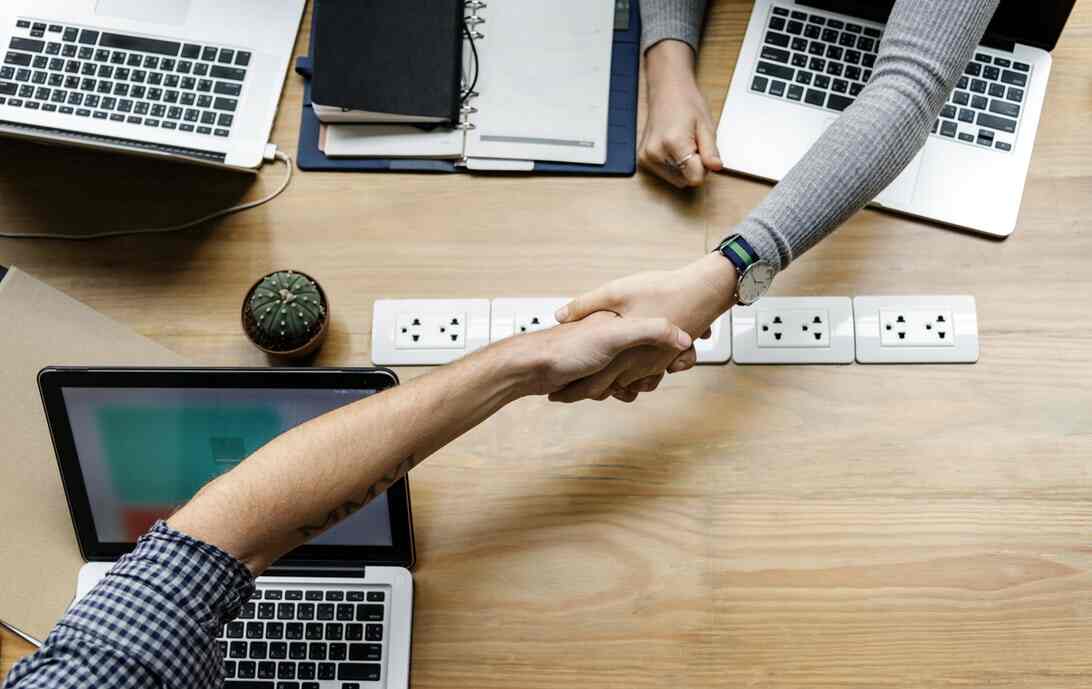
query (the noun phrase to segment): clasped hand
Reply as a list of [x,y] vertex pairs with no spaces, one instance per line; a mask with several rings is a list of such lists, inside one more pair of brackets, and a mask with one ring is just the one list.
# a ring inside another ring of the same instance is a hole
[[562,324],[575,323],[609,311],[624,319],[661,319],[676,326],[689,335],[691,340],[685,349],[653,343],[646,343],[619,350],[611,360],[591,373],[550,392],[550,401],[573,402],[588,399],[603,400],[611,396],[623,402],[633,402],[640,393],[655,390],[666,374],[688,370],[696,363],[696,356],[692,343],[693,338],[708,337],[711,324],[731,306],[734,297],[735,271],[731,264],[719,255],[711,254],[681,269],[640,273],[611,282],[574,300],[557,312],[557,320]]

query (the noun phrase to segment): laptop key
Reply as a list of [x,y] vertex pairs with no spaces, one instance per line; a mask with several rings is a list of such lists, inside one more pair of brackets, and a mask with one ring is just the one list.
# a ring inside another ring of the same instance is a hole
[[786,20],[782,17],[772,17],[770,23],[768,27],[776,31],[783,31],[786,24]]
[[821,30],[819,26],[812,24],[810,24],[805,27],[803,34],[806,37],[810,39],[816,39],[820,38],[821,34]]
[[794,37],[791,46],[794,51],[802,52],[806,52],[808,48],[809,42],[807,39],[799,37]]
[[988,92],[991,97],[998,98],[1004,98],[1006,90],[1006,88],[1004,85],[997,83],[990,84]]
[[946,104],[942,109],[940,115],[941,118],[951,119],[955,118],[957,114],[957,110],[955,106],[950,104]]
[[318,670],[317,679],[321,680],[335,680],[335,670],[336,664],[332,662],[323,662],[318,664]]
[[277,619],[282,620],[291,620],[295,619],[295,605],[292,603],[279,603],[277,606]]
[[347,660],[347,644],[343,643],[333,643],[329,645],[328,656],[330,660],[339,661]]
[[987,88],[987,84],[984,80],[978,79],[972,79],[971,84],[970,90],[975,93],[984,94]]
[[[284,623],[280,622],[266,622],[265,638],[271,640],[279,640],[284,638]],[[168,123],[164,123],[165,126]]]
[[978,126],[987,127],[1009,133],[1015,133],[1017,123],[1016,120],[1006,118],[986,113],[978,113],[977,122]]
[[993,62],[996,66],[1000,67],[1007,68],[1011,67],[1011,61],[1006,58],[997,57],[993,58]]
[[790,36],[785,34],[772,31],[767,31],[765,38],[765,43],[768,44],[780,47],[787,47],[790,43]]
[[285,633],[285,638],[292,640],[298,640],[303,638],[304,631],[304,624],[297,622],[291,622],[286,624]]
[[10,50],[18,50],[33,53],[40,53],[44,51],[46,47],[46,42],[41,40],[13,37],[9,45]]
[[345,631],[345,639],[349,641],[359,641],[363,639],[363,625],[358,623],[347,624]]
[[1000,76],[1000,69],[994,66],[986,66],[983,70],[983,77],[988,80],[997,80]]
[[382,646],[379,644],[365,644],[355,643],[349,645],[349,660],[354,661],[377,661],[381,659],[381,650]]
[[211,68],[209,75],[216,79],[221,79],[237,81],[245,80],[246,70],[240,68],[217,65]]
[[971,107],[976,109],[983,110],[987,108],[988,103],[988,99],[984,96],[976,95],[972,97],[971,103]]
[[300,662],[297,666],[297,678],[302,680],[309,679],[314,679],[316,675],[316,664],[312,662]]
[[277,675],[278,679],[284,679],[288,680],[295,679],[296,673],[296,667],[295,663],[289,662],[280,662],[277,666]]
[[384,614],[384,606],[377,604],[362,604],[356,606],[356,621],[382,621]]
[[274,679],[276,672],[276,663],[272,661],[263,661],[258,663],[258,678],[263,679]]
[[837,93],[845,93],[848,91],[849,83],[842,79],[834,79],[832,83],[831,90]]
[[970,99],[970,94],[962,91],[956,91],[952,97],[952,101],[957,105],[963,106],[968,104]]
[[327,648],[326,643],[313,643],[309,644],[308,659],[313,660],[326,660],[327,656]]
[[290,642],[288,650],[288,657],[293,660],[302,660],[306,659],[307,653],[307,644],[303,642]]
[[323,639],[324,631],[324,625],[321,623],[314,622],[312,623],[307,623],[305,629],[305,638],[311,641]]
[[973,123],[975,119],[975,115],[974,111],[966,108],[961,108],[959,111],[958,118],[960,122]]
[[[1001,81],[1006,84],[1019,87],[1025,87],[1027,83],[1027,76],[1024,74],[1009,70],[1004,70],[1001,77]],[[1019,65],[1023,63],[1015,63]]]
[[305,594],[305,599],[308,601],[319,601],[323,600],[323,595],[322,591],[314,590],[308,590]]
[[340,663],[337,668],[337,679],[341,681],[350,680],[379,681],[380,677],[380,665],[376,663]]
[[[765,61],[759,61],[756,70],[759,74],[780,79],[791,81],[795,73],[793,68]],[[220,108],[218,104],[218,109],[235,110],[236,101],[231,101],[231,106],[228,108]],[[226,100],[230,99],[219,99],[218,97],[217,101]]]
[[367,624],[365,627],[365,639],[368,641],[382,641],[383,635],[383,626],[380,624]]
[[246,51],[238,51],[236,55],[235,64],[244,67],[249,66],[251,60],[252,54]]
[[809,69],[816,72],[821,72],[825,71],[826,66],[826,62],[824,59],[817,57],[813,57],[809,62]]
[[324,603],[317,606],[317,610],[316,619],[326,621],[330,621],[334,619],[334,615],[335,609],[333,604]]
[[[763,46],[761,53],[761,58],[765,60],[769,60],[782,63],[788,63],[790,58],[790,53],[789,51],[769,46]],[[231,82],[217,82],[218,93],[221,84],[226,85],[231,85]]]
[[794,35],[799,35],[802,33],[804,26],[800,21],[792,20],[788,22],[786,30],[789,34]]
[[263,638],[264,632],[264,624],[261,622],[247,622],[245,628],[246,639],[250,639],[255,640]]
[[755,76],[752,82],[751,90],[761,93],[765,93],[768,83],[768,79],[760,76]]
[[276,660],[282,660],[287,658],[288,652],[288,647],[286,642],[280,641],[276,641],[269,644],[269,658]]
[[1020,62],[1014,62],[1013,67],[1015,70],[1023,72],[1030,72],[1030,65],[1026,63]]
[[254,678],[256,674],[256,664],[254,661],[244,660],[238,662],[238,667],[237,674],[239,678],[248,679]]
[[796,81],[798,84],[807,85],[811,84],[812,78],[811,73],[801,70],[797,72]]
[[969,62],[964,71],[966,75],[967,74],[976,77],[981,75],[982,65],[974,62]]
[[973,143],[975,139],[973,135],[964,132],[960,132],[958,136],[958,140],[966,142]]
[[824,89],[829,87],[831,81],[830,77],[823,75],[816,75],[813,82],[815,87]]
[[995,144],[995,148],[999,150],[1006,151],[1011,151],[1011,144],[1006,142],[996,141]]
[[16,84],[11,82],[0,82],[0,95],[12,96],[16,95],[18,88]]
[[819,106],[823,106],[826,96],[825,92],[814,89],[808,89],[805,96],[805,102],[811,105]]
[[853,101],[854,99],[831,93],[827,102],[827,107],[837,111],[844,111]]
[[808,60],[807,56],[801,53],[797,53],[792,56],[791,64],[795,67],[800,68],[806,67]]
[[8,52],[5,57],[5,64],[18,66],[29,67],[33,59],[31,54]]
[[1024,90],[1010,87],[1007,94],[1007,100],[1018,102],[1022,102],[1024,95]]
[[246,658],[247,654],[247,646],[246,642],[240,641],[232,641],[229,646],[229,656],[232,658]]
[[786,83],[778,80],[773,80],[770,85],[768,93],[773,96],[780,97],[784,95]]

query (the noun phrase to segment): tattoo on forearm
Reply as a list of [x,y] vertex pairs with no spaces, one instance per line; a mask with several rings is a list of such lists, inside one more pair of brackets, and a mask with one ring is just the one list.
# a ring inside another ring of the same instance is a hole
[[360,502],[348,501],[328,514],[324,521],[320,524],[301,526],[300,531],[305,538],[311,538],[329,529],[347,518],[380,495],[396,482],[405,476],[417,463],[413,455],[405,459],[388,474],[382,477],[368,489]]

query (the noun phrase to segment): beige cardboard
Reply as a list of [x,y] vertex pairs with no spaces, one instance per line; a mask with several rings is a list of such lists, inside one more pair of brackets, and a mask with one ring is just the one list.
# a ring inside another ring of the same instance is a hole
[[77,573],[81,563],[36,382],[37,371],[49,365],[169,366],[186,364],[179,356],[13,267],[0,282],[0,409],[2,413],[0,464],[0,618],[43,640],[74,596]]

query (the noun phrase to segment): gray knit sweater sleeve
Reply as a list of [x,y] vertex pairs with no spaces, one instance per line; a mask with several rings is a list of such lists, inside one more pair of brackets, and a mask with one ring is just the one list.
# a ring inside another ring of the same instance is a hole
[[947,97],[971,57],[996,8],[999,0],[897,0],[885,30],[872,78],[855,102],[833,123],[765,199],[736,229],[765,258],[781,269],[825,237],[887,187],[910,162],[924,144]]
[[662,40],[669,39],[685,41],[697,52],[707,0],[639,0],[642,25],[642,53],[646,50]]

